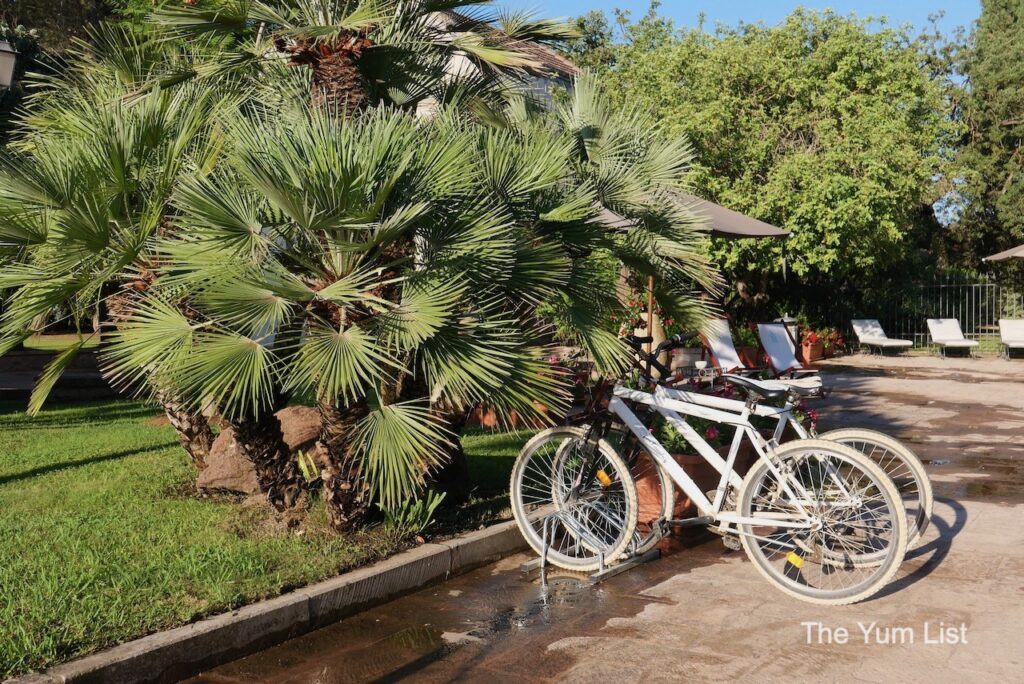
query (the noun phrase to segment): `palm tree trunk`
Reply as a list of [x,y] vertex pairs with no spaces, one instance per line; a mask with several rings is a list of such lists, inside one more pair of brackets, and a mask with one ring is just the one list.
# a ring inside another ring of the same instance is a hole
[[204,470],[208,465],[207,461],[215,438],[208,419],[201,413],[188,410],[185,405],[165,396],[159,396],[160,402],[170,423],[176,430],[182,447],[188,454],[194,466],[200,471]]
[[436,404],[431,408],[444,422],[452,434],[444,448],[445,453],[441,467],[430,475],[430,481],[433,486],[446,494],[445,505],[464,503],[469,497],[471,485],[467,458],[461,440],[461,435],[468,419],[468,411]]
[[354,62],[354,55],[351,51],[341,50],[320,59],[314,67],[312,78],[312,98],[315,105],[325,107],[332,112],[348,115],[361,110],[366,106],[367,98],[361,74]]
[[231,426],[234,430],[240,450],[245,457],[253,463],[261,491],[265,493],[269,502],[279,511],[294,507],[299,500],[303,491],[297,462],[292,458],[283,436],[280,421],[272,412],[255,417],[248,416],[230,421]]
[[314,105],[323,107],[340,115],[349,116],[365,108],[368,103],[366,84],[357,63],[362,51],[372,45],[372,41],[358,33],[349,33],[330,43],[318,42],[305,38],[290,42],[282,37],[276,38],[277,48],[291,54],[290,64],[297,65],[309,64],[312,69],[311,98]]
[[320,440],[324,453],[320,465],[323,484],[323,495],[330,523],[337,531],[350,531],[364,521],[369,509],[368,489],[363,478],[352,435],[359,422],[369,414],[369,409],[365,402],[357,402],[350,406],[340,407],[328,400],[322,400],[318,405],[321,416],[321,435]]

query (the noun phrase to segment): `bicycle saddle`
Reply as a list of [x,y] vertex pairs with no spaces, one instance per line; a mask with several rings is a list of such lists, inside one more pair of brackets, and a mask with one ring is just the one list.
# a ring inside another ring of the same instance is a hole
[[827,391],[822,382],[820,376],[796,379],[779,379],[777,382],[784,385],[795,395],[805,397],[818,397],[827,395]]
[[787,396],[790,391],[790,387],[777,382],[763,381],[731,374],[726,374],[721,376],[722,381],[729,383],[750,393],[769,400],[777,399]]

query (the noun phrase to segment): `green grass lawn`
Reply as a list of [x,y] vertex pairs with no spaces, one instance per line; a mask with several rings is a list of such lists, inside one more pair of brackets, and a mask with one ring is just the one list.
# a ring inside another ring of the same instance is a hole
[[[115,401],[53,408],[30,420],[17,405],[0,403],[0,601],[0,677],[52,665],[110,645],[267,597],[329,576],[396,551],[400,544],[380,529],[342,538],[327,530],[322,509],[315,508],[301,534],[278,523],[266,508],[228,499],[199,499],[189,487],[193,474],[171,428],[153,420],[157,412],[136,402]],[[469,505],[481,521],[491,519],[504,504],[512,461],[525,435],[477,434],[468,436],[465,443],[478,493]]]

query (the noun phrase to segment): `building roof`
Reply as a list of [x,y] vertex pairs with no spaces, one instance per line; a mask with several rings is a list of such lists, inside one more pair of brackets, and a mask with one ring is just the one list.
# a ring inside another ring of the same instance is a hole
[[571,78],[579,74],[579,70],[577,66],[556,51],[542,44],[525,40],[510,42],[509,47],[528,56],[532,60],[540,65],[542,71],[547,75],[551,74],[562,77]]

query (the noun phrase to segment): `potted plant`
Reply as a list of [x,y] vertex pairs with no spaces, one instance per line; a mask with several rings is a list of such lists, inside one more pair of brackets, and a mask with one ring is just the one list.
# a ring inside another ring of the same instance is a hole
[[818,336],[822,341],[824,358],[831,358],[840,352],[845,345],[845,341],[837,328],[833,327],[829,327],[818,331]]
[[[721,478],[720,473],[697,452],[682,435],[663,418],[659,416],[651,429],[662,445],[702,491],[709,492],[717,487]],[[649,471],[636,479],[641,519],[653,519],[659,516],[661,503],[657,475]],[[697,433],[725,459],[729,453],[733,432],[722,428],[713,422],[687,416],[685,420]],[[696,516],[698,512],[695,504],[687,495],[677,488],[673,518],[680,519]],[[746,439],[742,443],[735,464],[735,469],[742,477],[752,464],[756,454]]]
[[759,353],[759,342],[753,324],[748,324],[734,327],[732,332],[734,345],[741,360],[748,368],[756,368],[764,365]]
[[808,364],[812,363],[823,358],[824,352],[824,343],[817,331],[807,327],[802,330],[801,344],[798,350],[800,363]]

